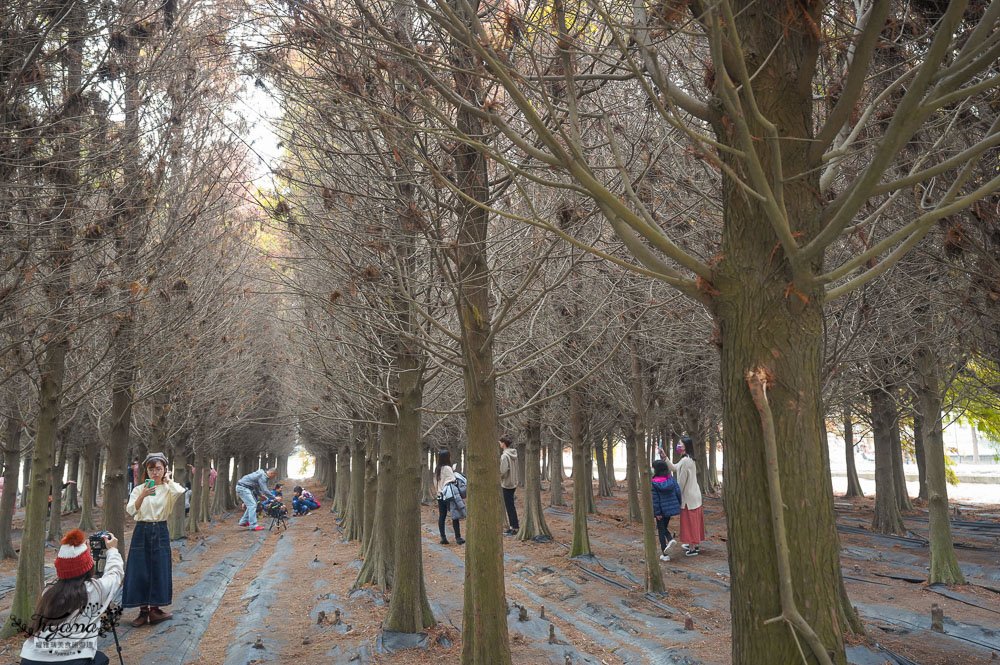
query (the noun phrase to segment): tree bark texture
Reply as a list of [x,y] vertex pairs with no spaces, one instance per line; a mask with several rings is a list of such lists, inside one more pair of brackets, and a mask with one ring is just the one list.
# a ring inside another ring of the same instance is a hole
[[899,417],[899,411],[896,407],[890,432],[892,452],[892,466],[893,480],[898,507],[901,512],[913,510],[912,502],[909,496],[905,477]]
[[520,530],[517,537],[521,540],[531,540],[537,538],[551,540],[551,533],[546,523],[541,497],[541,476],[540,463],[541,441],[541,407],[533,410],[531,415],[525,425],[525,485],[523,513],[520,517]]
[[350,446],[342,444],[337,453],[337,465],[336,469],[337,479],[336,491],[333,511],[339,513],[342,523],[345,518],[349,503],[351,475],[350,468]]
[[[421,413],[423,393],[423,360],[418,346],[409,336],[413,331],[415,313],[410,313],[402,314],[405,335],[398,342],[400,349],[397,355],[399,370],[399,408],[397,430],[397,469],[394,500],[395,518],[393,589],[385,625],[388,630],[409,633],[416,633],[436,623],[427,599],[422,563],[422,524],[420,508],[420,492],[422,457],[422,444]],[[469,616],[465,614],[464,625],[469,626]]]
[[70,462],[67,475],[67,479],[75,482],[68,485],[65,491],[65,497],[62,506],[62,511],[66,513],[74,512],[79,509],[78,492],[78,486],[80,466],[80,452],[74,452],[70,458]]
[[[747,372],[763,366],[774,378],[769,391],[777,449],[777,471],[782,491],[793,597],[804,618],[838,665],[846,663],[842,632],[845,620],[839,590],[839,540],[836,533],[828,453],[824,443],[824,413],[821,396],[823,320],[823,287],[795,281],[795,269],[783,252],[766,206],[749,195],[730,175],[723,175],[722,255],[712,274],[711,308],[721,344],[720,383],[727,447],[723,470],[731,586],[732,656],[733,663],[802,663],[799,641],[785,622],[763,623],[782,613],[777,550],[773,523],[760,517],[771,513],[764,434],[760,415],[747,386]],[[808,154],[814,133],[813,80],[819,47],[818,34],[792,26],[747,0],[735,0],[731,5],[735,23],[730,30],[742,40],[742,53],[725,48],[725,65],[730,72],[746,67],[753,73],[753,93],[757,111],[780,129],[781,141],[734,146],[753,153],[770,182],[778,168],[787,177],[770,185],[781,188],[788,232],[807,241],[820,231],[821,205],[818,166]],[[745,122],[750,137],[769,135],[743,91],[732,103],[739,106],[728,120]],[[717,138],[732,145],[734,134],[719,119],[713,122]],[[801,21],[819,23],[822,7],[818,4],[803,9]],[[722,157],[737,173],[744,173],[748,163],[728,153]],[[809,270],[821,270],[822,259],[810,261]],[[817,658],[806,648],[805,660],[812,665]]]
[[590,555],[592,551],[590,546],[587,520],[588,508],[588,496],[591,492],[592,483],[586,472],[586,463],[587,449],[584,439],[583,397],[580,389],[570,389],[569,394],[569,413],[571,429],[571,437],[573,468],[573,533],[569,556]]
[[966,583],[955,554],[950,525],[941,412],[944,388],[940,376],[940,364],[938,356],[932,349],[926,347],[918,353],[918,366],[920,378],[919,401],[923,422],[924,452],[926,456],[929,522],[930,564],[928,583],[961,584]]
[[97,458],[99,457],[100,443],[96,437],[87,442],[84,450],[81,486],[81,512],[79,528],[86,533],[96,529],[93,514],[96,497],[98,480],[97,475]]
[[354,588],[360,588],[369,584],[374,585],[385,591],[391,589],[395,564],[395,534],[397,519],[396,498],[398,478],[397,450],[398,446],[398,430],[395,404],[387,401],[382,407],[380,440],[378,458],[378,473],[376,479],[376,499],[374,507],[374,522],[365,552],[364,560],[354,583]]
[[77,206],[79,176],[76,170],[81,151],[81,119],[85,111],[81,92],[83,51],[87,12],[81,4],[70,8],[66,23],[67,37],[64,59],[67,71],[63,93],[66,99],[58,131],[64,138],[59,156],[46,166],[58,191],[50,206],[53,230],[47,258],[48,282],[46,289],[48,304],[47,340],[42,351],[38,383],[38,407],[27,502],[14,593],[9,615],[0,633],[1,638],[10,637],[29,621],[42,586],[45,554],[45,511],[40,510],[47,504],[52,461],[56,439],[65,372],[65,360],[69,346],[68,333],[72,308],[71,281],[72,248],[74,240],[73,220]]
[[563,468],[562,445],[554,435],[550,440],[548,447],[550,463],[549,468],[550,494],[549,504],[553,506],[565,506],[565,502],[563,498]]
[[875,454],[875,508],[872,529],[879,533],[905,535],[905,530],[895,494],[895,485],[893,475],[891,430],[896,420],[896,410],[890,394],[883,389],[873,389],[869,394]]
[[[337,478],[336,470],[337,468],[337,449],[332,447],[326,451],[324,467],[324,480],[325,490],[328,501],[332,502],[336,496]],[[321,458],[317,456],[317,461]]]
[[[645,564],[645,573],[646,591],[660,593],[665,590],[659,559],[660,552],[657,539],[657,529],[652,500],[652,492],[651,463],[637,464],[636,478],[639,490],[639,501],[643,530],[643,549]],[[646,389],[643,379],[645,369],[637,352],[633,350],[632,357],[631,382],[632,402],[634,413],[634,444],[636,448],[636,459],[649,460],[651,446],[646,444],[649,439],[646,432],[647,412],[647,400]]]
[[[461,330],[464,387],[466,399],[466,464],[469,488],[467,504],[468,518],[464,593],[462,665],[511,665],[508,637],[501,522],[496,382],[490,303],[490,276],[487,247],[490,219],[486,204],[490,197],[488,167],[485,155],[467,143],[460,143],[454,152],[456,185],[463,196],[456,200],[458,289],[457,311]],[[471,48],[456,38],[452,41],[455,92],[474,107],[481,107],[485,100],[482,80],[475,74],[480,61]],[[487,140],[487,129],[482,119],[467,110],[457,109],[455,121],[459,133],[475,140]],[[455,10],[469,26],[477,21],[478,0],[455,5]]]
[[864,497],[857,471],[855,457],[853,422],[853,416],[850,407],[845,407],[843,415],[845,451],[847,482],[846,497]]
[[705,490],[713,493],[719,488],[719,477],[717,463],[717,450],[719,442],[719,436],[717,422],[711,422],[708,431],[708,442],[709,446],[708,453],[708,484]]
[[[170,540],[186,538],[187,523],[183,498],[175,502],[171,512],[167,519]],[[186,465],[186,457],[183,453],[187,440],[176,445],[171,456],[173,460],[173,479],[182,486],[186,485],[188,478],[188,473]]]
[[352,436],[351,449],[351,477],[349,497],[349,501],[342,525],[344,536],[347,540],[359,540],[363,538],[365,477],[364,463],[365,459],[362,435],[363,431],[361,427],[356,427],[356,436]]
[[376,476],[377,459],[379,446],[377,425],[372,421],[363,425],[364,438],[364,475],[365,479],[364,504],[364,523],[361,540],[362,544],[360,556],[364,558],[367,554],[366,546],[370,543],[374,525],[378,486]]
[[15,558],[16,554],[12,541],[11,529],[17,494],[18,476],[20,468],[20,441],[23,430],[19,406],[16,399],[8,403],[13,412],[7,419],[4,431],[4,487],[9,489],[0,496],[0,559]]
[[32,450],[33,444],[29,444],[29,448],[24,453],[21,478],[23,479],[23,485],[20,489],[20,499],[18,503],[18,508],[24,508],[26,505],[30,487],[31,468]]
[[613,432],[609,431],[605,437],[599,440],[595,441],[595,449],[597,461],[598,475],[598,495],[603,498],[613,497],[613,489],[615,484],[613,462],[613,449],[614,443]]
[[919,394],[917,398],[918,403],[913,415],[914,421],[914,446],[915,456],[918,468],[918,499],[925,502],[928,500],[927,478],[926,471],[926,456],[924,444],[924,425],[922,412],[922,408],[919,403]]
[[58,457],[53,457],[53,466],[51,470],[51,499],[49,507],[49,522],[46,540],[52,543],[59,543],[62,537],[61,520],[62,496],[62,487],[67,450],[65,439],[60,447]]
[[638,456],[636,434],[634,426],[630,424],[626,429],[625,433],[627,468],[628,518],[630,522],[642,522],[642,517],[639,502],[638,489],[639,485],[637,460]]

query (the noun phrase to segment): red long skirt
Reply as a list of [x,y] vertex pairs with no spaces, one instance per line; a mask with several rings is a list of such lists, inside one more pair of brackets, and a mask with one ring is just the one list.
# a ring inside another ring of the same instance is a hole
[[701,507],[693,510],[685,508],[681,508],[680,521],[680,543],[697,546],[705,539],[705,534],[703,508]]

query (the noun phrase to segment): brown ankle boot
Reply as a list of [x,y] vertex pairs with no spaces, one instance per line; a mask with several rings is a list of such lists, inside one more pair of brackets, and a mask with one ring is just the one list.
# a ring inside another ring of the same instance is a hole
[[139,613],[136,619],[130,622],[133,627],[140,627],[149,623],[149,612],[144,610]]
[[156,607],[150,609],[149,616],[149,620],[148,618],[150,624],[155,624],[172,618],[173,615],[168,613],[163,612],[160,608],[154,608]]

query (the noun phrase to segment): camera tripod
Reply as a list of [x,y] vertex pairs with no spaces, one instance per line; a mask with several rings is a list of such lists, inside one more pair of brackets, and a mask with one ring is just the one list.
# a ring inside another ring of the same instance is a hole
[[[102,637],[109,630],[113,635],[117,652],[119,657],[120,665],[124,665],[122,649],[116,628],[123,610],[112,601],[101,616],[101,627],[99,633]],[[109,534],[106,530],[91,535],[88,539],[88,543],[94,563],[94,577],[99,577],[103,576],[106,562],[107,552],[104,536]]]
[[101,616],[101,627],[100,634],[103,634],[110,630],[114,638],[115,645],[119,658],[120,664],[124,665],[122,649],[116,627],[119,622],[122,611],[121,607],[112,602]]

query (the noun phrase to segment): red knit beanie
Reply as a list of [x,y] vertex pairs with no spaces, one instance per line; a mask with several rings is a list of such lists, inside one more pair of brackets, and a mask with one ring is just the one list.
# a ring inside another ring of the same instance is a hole
[[59,579],[69,579],[81,576],[91,570],[94,564],[90,551],[86,543],[86,536],[81,530],[75,529],[68,532],[62,539],[62,545],[58,552],[55,562],[56,573]]

